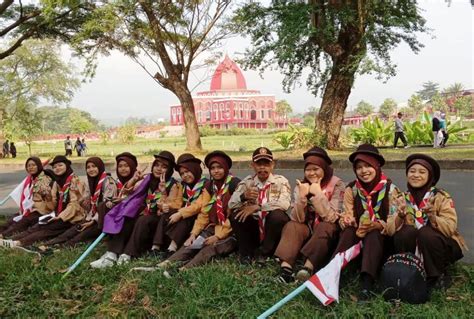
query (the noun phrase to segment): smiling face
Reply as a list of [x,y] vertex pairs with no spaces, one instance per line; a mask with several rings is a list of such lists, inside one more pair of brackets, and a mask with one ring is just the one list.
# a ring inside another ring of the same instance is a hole
[[262,159],[252,163],[252,166],[259,180],[263,182],[267,180],[270,175],[273,171],[274,167],[274,163],[264,159]]
[[217,162],[213,162],[215,163],[212,163],[209,169],[211,177],[215,180],[220,180],[224,179],[225,175],[225,169]]
[[88,162],[86,166],[86,172],[89,177],[94,177],[98,176],[99,172],[99,168],[93,163],[92,162]]
[[324,178],[324,171],[320,166],[313,164],[308,164],[305,169],[304,172],[305,177],[310,183],[314,183],[320,181]]
[[37,174],[38,172],[38,167],[34,161],[33,160],[29,160],[26,165],[26,170],[28,174],[33,175]]
[[373,181],[375,179],[376,175],[376,169],[367,163],[359,159],[356,163],[355,168],[357,177],[364,183],[369,183]]
[[66,164],[62,162],[58,162],[53,165],[53,170],[55,175],[60,176],[64,174],[66,172],[67,168]]
[[191,184],[194,182],[195,178],[191,171],[190,171],[186,168],[181,166],[179,169],[179,173],[183,182],[187,184]]
[[166,173],[168,169],[168,164],[165,163],[158,160],[154,165],[152,169],[152,173],[155,178],[160,178],[161,175]]
[[131,172],[131,168],[130,167],[127,163],[128,162],[121,160],[123,161],[119,161],[117,165],[117,172],[119,176],[123,177],[127,177],[129,176]]
[[420,188],[426,185],[429,179],[429,171],[423,166],[419,164],[414,164],[408,169],[407,176],[408,183],[414,188]]

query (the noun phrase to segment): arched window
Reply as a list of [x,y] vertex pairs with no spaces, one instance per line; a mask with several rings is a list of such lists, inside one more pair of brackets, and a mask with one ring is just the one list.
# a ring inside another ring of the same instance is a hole
[[257,114],[256,110],[251,110],[250,117],[251,120],[256,120]]

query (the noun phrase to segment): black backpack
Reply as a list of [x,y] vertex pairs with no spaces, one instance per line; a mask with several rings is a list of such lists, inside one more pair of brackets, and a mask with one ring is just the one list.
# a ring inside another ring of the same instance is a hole
[[384,300],[400,300],[412,304],[418,304],[425,303],[429,298],[429,294],[426,281],[426,274],[424,270],[423,263],[414,253],[400,253],[389,257],[383,267],[381,275],[381,280],[384,291],[383,292]]

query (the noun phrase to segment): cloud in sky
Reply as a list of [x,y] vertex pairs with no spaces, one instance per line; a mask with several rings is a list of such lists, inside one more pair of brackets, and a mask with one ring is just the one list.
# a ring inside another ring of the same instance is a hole
[[[357,78],[348,103],[349,107],[354,106],[362,99],[377,106],[381,104],[385,98],[392,98],[399,102],[404,102],[427,81],[438,82],[442,88],[459,81],[467,88],[473,88],[473,11],[468,0],[453,1],[450,7],[443,1],[426,1],[420,1],[420,7],[424,10],[423,15],[427,20],[427,24],[433,31],[431,35],[423,34],[419,38],[425,46],[417,56],[404,43],[390,54],[397,67],[397,75],[384,83],[371,76],[361,76]],[[109,56],[100,58],[96,75],[90,83],[85,83],[76,93],[70,105],[91,112],[94,117],[111,122],[118,122],[130,116],[140,117],[169,118],[169,105],[180,103],[178,99],[169,91],[159,86],[141,67],[125,56],[115,52]],[[283,78],[278,70],[266,71],[262,79],[256,71],[246,70],[244,74],[249,89],[258,89],[267,94],[274,94],[278,100],[285,99],[289,101],[295,112],[303,112],[313,106],[319,106],[321,99],[310,94],[307,89],[303,77],[301,87],[297,87],[288,94],[283,92],[281,83]],[[238,37],[226,41],[221,50],[233,59],[249,45],[248,40]],[[197,86],[193,93],[209,89],[210,80]],[[199,82],[191,76],[190,89]],[[202,78],[204,71],[196,71],[196,76]]]

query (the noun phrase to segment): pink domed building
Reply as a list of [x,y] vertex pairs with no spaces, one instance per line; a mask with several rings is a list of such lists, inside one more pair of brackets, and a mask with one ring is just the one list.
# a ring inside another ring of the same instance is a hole
[[[253,90],[247,89],[246,80],[241,70],[236,63],[226,55],[225,59],[219,64],[214,73],[211,82],[209,91],[198,92],[196,96],[193,96],[196,117],[199,125],[208,125],[213,128],[226,129],[234,127],[264,129],[268,127],[269,122],[273,122],[276,127],[287,127],[287,120],[283,117],[275,113],[276,104],[274,95],[261,94],[259,90]],[[171,125],[184,125],[183,113],[180,105],[174,105],[170,107],[170,121]]]

